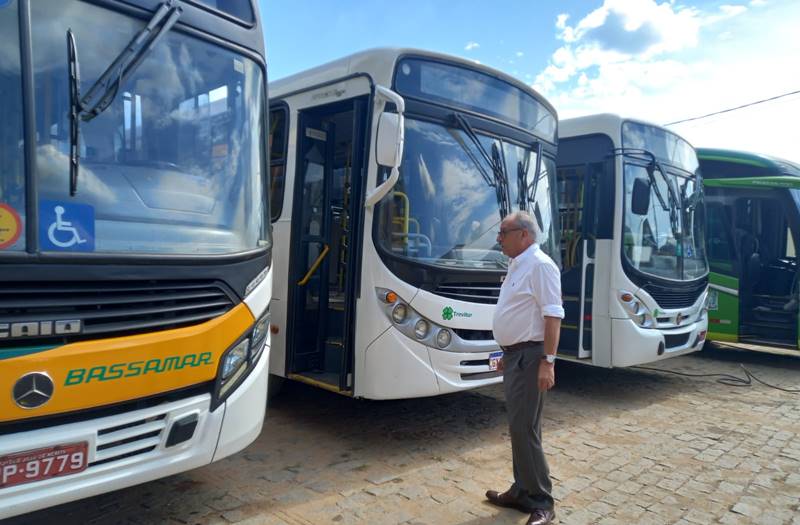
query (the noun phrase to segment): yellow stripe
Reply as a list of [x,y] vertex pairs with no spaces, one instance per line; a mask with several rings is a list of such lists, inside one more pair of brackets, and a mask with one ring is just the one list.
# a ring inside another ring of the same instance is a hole
[[[255,321],[246,304],[241,304],[222,316],[199,325],[151,333],[98,340],[76,342],[47,351],[2,361],[0,379],[0,422],[11,421],[87,409],[146,397],[209,381],[215,378],[220,357]],[[177,357],[181,361],[185,355],[212,354],[201,365],[148,373],[102,381],[97,378],[86,382],[90,369],[137,362],[144,368],[149,360]],[[19,378],[28,373],[37,371],[49,374],[55,385],[52,398],[41,407],[30,410],[19,408],[11,397],[13,386]],[[85,369],[84,380],[70,385],[66,384],[70,370]]]
[[734,343],[738,342],[738,336],[724,333],[716,332],[708,330],[707,335],[707,339],[715,341],[730,342]]
[[288,374],[288,378],[295,381],[303,383],[323,389],[332,392],[350,397],[352,397],[350,393],[341,390],[336,386],[311,378],[298,374],[291,373],[293,374]]

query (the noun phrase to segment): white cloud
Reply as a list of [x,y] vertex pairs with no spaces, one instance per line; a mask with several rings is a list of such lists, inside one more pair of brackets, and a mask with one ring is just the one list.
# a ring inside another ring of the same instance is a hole
[[[800,53],[800,39],[796,38],[796,22],[800,17],[800,2],[771,3],[758,11],[733,2],[706,11],[685,7],[670,0],[606,0],[602,6],[570,24],[567,15],[559,15],[556,21],[556,37],[563,43],[552,55],[547,66],[536,77],[533,86],[551,100],[562,118],[601,112],[613,112],[663,123],[712,112],[798,89],[800,85],[800,70],[794,66]],[[800,95],[716,117],[673,127],[697,146],[724,146],[762,152],[800,160],[796,144],[796,123],[800,118]],[[751,6],[764,5],[756,0]]]
[[755,7],[761,7],[767,5],[768,2],[765,0],[751,0],[749,4],[750,6]]
[[517,51],[515,55],[517,57],[523,57],[524,55],[525,54],[521,51]]
[[464,49],[467,51],[471,51],[472,50],[480,47],[480,44],[476,42],[472,41],[471,41],[466,44],[466,45]]
[[721,5],[720,10],[725,14],[731,16],[735,16],[744,12],[747,11],[747,7],[743,5]]

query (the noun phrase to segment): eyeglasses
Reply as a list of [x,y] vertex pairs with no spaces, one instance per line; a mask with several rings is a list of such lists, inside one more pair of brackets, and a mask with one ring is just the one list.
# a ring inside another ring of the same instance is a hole
[[497,236],[503,237],[509,233],[515,231],[519,231],[523,229],[524,228],[511,228],[504,230],[502,229],[497,232]]

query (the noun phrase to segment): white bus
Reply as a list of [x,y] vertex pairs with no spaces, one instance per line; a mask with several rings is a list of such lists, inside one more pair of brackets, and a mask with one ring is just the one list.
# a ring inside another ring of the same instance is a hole
[[703,195],[696,152],[688,142],[662,127],[608,114],[562,120],[559,125],[558,191],[562,262],[562,290],[566,314],[562,329],[559,356],[605,367],[622,367],[646,363],[699,350],[703,347],[708,324],[707,309],[708,266],[705,252]]
[[470,61],[418,50],[380,49],[358,53],[271,84],[271,134],[272,214],[275,244],[292,250],[276,250],[271,372],[357,398],[386,399],[437,395],[502,381],[496,367],[499,348],[492,338],[491,319],[507,264],[495,240],[501,217],[519,208],[534,212],[542,228],[542,247],[557,260],[558,250],[555,233],[555,165],[557,116],[551,105],[530,87],[502,73]]
[[258,14],[250,0],[142,1],[0,0],[0,265],[0,519],[157,479],[209,464],[243,449],[259,435],[263,425],[268,383],[271,244],[268,221],[266,68],[263,34]]

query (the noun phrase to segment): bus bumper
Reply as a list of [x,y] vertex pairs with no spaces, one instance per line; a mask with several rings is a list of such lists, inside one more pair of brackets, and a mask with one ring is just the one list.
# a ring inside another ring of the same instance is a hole
[[[241,450],[257,437],[263,425],[267,385],[269,353],[267,346],[252,372],[230,397],[213,412],[209,411],[211,394],[204,394],[148,408],[100,418],[0,436],[0,456],[61,445],[84,442],[88,444],[89,466],[82,472],[0,489],[0,520],[13,516],[128,487],[172,475],[205,465]],[[190,439],[167,448],[167,440],[176,421],[197,417],[197,424]]]
[[503,382],[503,372],[493,371],[489,368],[489,356],[491,352],[501,350],[492,340],[492,347],[490,351],[473,353],[463,353],[449,352],[433,348],[429,349],[432,364],[437,378],[440,394],[465,390]]
[[706,334],[707,326],[706,317],[701,320],[675,329],[647,329],[639,327],[631,319],[612,319],[611,343],[612,367],[625,367],[649,363],[697,351],[702,349]]
[[366,350],[363,374],[356,379],[357,392],[355,396],[371,399],[401,399],[432,396],[474,388],[503,381],[501,373],[490,371],[488,362],[490,352],[500,350],[494,341],[484,342],[485,350],[476,348],[477,352],[450,352],[427,346],[409,338],[394,328],[390,328],[371,344]]

